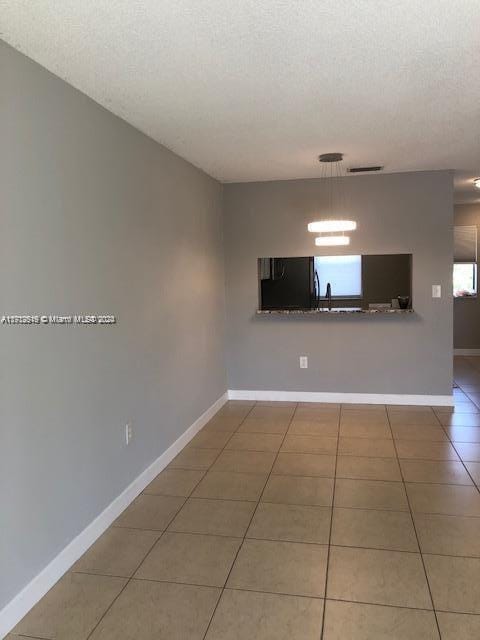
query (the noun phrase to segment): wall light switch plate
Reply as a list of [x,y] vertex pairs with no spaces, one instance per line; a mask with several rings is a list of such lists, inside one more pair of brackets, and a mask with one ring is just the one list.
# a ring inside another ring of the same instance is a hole
[[300,356],[299,360],[300,366],[300,368],[304,369],[308,368],[308,357],[306,356]]
[[128,445],[130,442],[133,436],[133,428],[131,423],[127,423],[125,426],[125,436],[126,444]]
[[432,285],[432,298],[441,298],[441,285]]

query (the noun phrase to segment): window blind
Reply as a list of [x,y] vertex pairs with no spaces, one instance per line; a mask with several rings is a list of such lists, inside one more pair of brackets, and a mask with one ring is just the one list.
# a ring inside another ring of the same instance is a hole
[[473,263],[477,261],[477,226],[454,226],[454,263]]

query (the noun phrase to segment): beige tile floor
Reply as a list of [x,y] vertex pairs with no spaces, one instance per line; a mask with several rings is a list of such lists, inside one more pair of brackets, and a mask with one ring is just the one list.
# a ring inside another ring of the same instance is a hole
[[229,402],[22,621],[10,636],[57,640],[245,640],[430,640],[466,640],[480,637],[480,358],[455,359],[455,408],[425,407]]

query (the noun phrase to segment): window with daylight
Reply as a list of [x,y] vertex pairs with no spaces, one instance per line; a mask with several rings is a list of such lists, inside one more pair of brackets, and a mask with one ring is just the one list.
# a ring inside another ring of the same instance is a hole
[[332,298],[353,298],[362,296],[362,259],[361,255],[345,255],[343,256],[318,256],[314,257],[314,269],[318,276],[320,296],[324,297],[328,283],[332,283]]
[[454,297],[469,297],[477,295],[477,263],[455,263],[453,273],[453,291]]
[[453,278],[453,293],[454,297],[471,297],[477,295],[477,230],[476,226],[456,226],[454,229],[454,255]]

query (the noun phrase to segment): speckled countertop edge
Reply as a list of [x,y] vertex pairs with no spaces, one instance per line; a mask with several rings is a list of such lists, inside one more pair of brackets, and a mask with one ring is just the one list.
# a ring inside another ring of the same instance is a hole
[[337,315],[342,314],[366,314],[370,315],[383,314],[409,314],[414,313],[414,309],[355,309],[357,308],[347,309],[343,308],[339,309],[332,308],[331,310],[325,309],[290,309],[268,310],[257,310],[255,315],[318,315],[333,314]]

